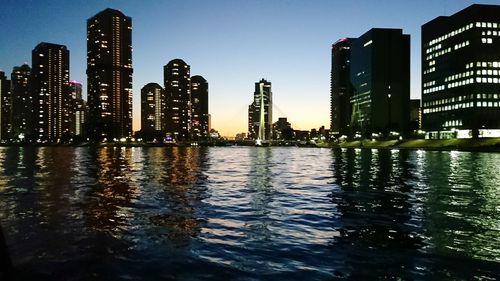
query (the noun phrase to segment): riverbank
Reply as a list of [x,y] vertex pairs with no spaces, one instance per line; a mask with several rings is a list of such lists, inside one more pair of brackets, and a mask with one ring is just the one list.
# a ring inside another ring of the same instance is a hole
[[456,139],[434,140],[421,139],[407,140],[395,140],[377,141],[367,140],[347,141],[329,145],[330,147],[351,148],[364,148],[387,149],[412,149],[435,150],[449,150],[472,151],[487,151],[500,152],[500,138],[485,138],[483,139]]

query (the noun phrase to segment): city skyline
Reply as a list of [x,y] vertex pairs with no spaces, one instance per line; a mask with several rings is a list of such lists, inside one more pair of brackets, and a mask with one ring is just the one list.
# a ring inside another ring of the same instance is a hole
[[[210,112],[212,116],[212,127],[218,130],[222,135],[232,137],[237,133],[246,131],[248,97],[253,91],[252,83],[257,79],[263,78],[273,81],[275,119],[286,116],[295,129],[317,128],[323,125],[329,126],[330,46],[340,38],[359,35],[374,27],[402,28],[405,33],[411,35],[411,98],[420,98],[420,26],[439,15],[450,15],[471,5],[474,1],[446,1],[442,3],[403,3],[388,1],[381,4],[373,4],[368,1],[340,4],[327,1],[315,1],[313,6],[297,1],[279,1],[268,3],[261,1],[219,1],[208,3],[196,1],[162,3],[125,1],[109,2],[96,1],[67,3],[63,1],[44,3],[21,1],[7,1],[0,13],[0,19],[10,31],[5,33],[4,42],[0,47],[0,69],[9,74],[13,68],[31,60],[31,51],[39,42],[48,42],[67,46],[70,53],[70,79],[84,82],[84,95],[86,99],[86,20],[105,8],[119,9],[134,20],[132,40],[134,68],[133,89],[133,131],[140,130],[140,91],[143,86],[151,82],[162,84],[162,68],[170,59],[179,58],[194,66],[191,72],[200,73],[210,82]],[[495,4],[495,1],[481,1],[485,4]],[[356,11],[356,17],[349,16]],[[362,22],[355,21],[362,17]]]

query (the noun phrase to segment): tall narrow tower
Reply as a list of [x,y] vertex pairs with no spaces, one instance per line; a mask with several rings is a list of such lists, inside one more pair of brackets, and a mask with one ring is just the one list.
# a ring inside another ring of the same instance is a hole
[[94,140],[122,138],[132,136],[132,75],[133,71],[132,64],[132,18],[125,16],[122,12],[108,8],[104,10],[87,20],[87,58],[88,98],[89,117],[88,119],[89,137]]
[[190,138],[189,134],[191,126],[191,99],[190,66],[181,59],[174,59],[164,66],[164,88],[167,101],[166,122],[166,134],[176,140],[186,140]]
[[271,82],[261,79],[259,82],[255,83],[254,101],[249,107],[249,130],[248,134],[249,138],[264,140],[271,140],[272,118],[272,106],[273,108],[272,99]]
[[34,113],[33,102],[34,98],[31,89],[31,69],[28,64],[22,64],[24,65],[14,67],[11,76],[12,115],[12,130],[11,135],[13,139],[34,140],[33,111]]
[[32,63],[33,67],[32,76],[32,86],[34,97],[35,138],[39,140],[50,141],[57,141],[69,132],[69,103],[70,99],[69,82],[69,52],[67,46],[43,42],[35,47],[32,52]]
[[205,138],[209,136],[209,117],[208,88],[208,81],[201,76],[197,75],[192,77],[191,78],[191,104],[192,108],[191,125],[192,138],[197,140]]

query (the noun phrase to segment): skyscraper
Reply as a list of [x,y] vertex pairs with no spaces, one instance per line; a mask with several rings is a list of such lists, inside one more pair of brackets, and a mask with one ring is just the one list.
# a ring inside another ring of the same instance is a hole
[[270,140],[272,136],[272,108],[273,106],[272,99],[271,82],[264,79],[259,80],[261,81],[255,83],[254,100],[249,107],[248,117],[249,123],[249,128],[248,137],[254,139],[266,140]]
[[11,125],[11,89],[10,80],[8,80],[3,71],[0,71],[0,141],[6,141],[10,139]]
[[81,136],[85,135],[84,129],[84,125],[86,121],[86,102],[82,98],[82,84],[77,81],[69,81],[70,89],[70,95],[71,99],[70,104],[70,118],[69,116],[70,124],[70,134],[73,136],[78,136],[83,137]]
[[209,135],[209,119],[208,86],[208,82],[201,76],[198,75],[191,77],[191,108],[192,106],[191,115],[191,126],[192,138],[196,140],[207,138]]
[[69,52],[67,46],[43,42],[35,47],[32,52],[32,89],[34,97],[34,108],[35,138],[38,140],[57,141],[69,133],[69,103],[70,99],[69,86]]
[[133,71],[132,64],[132,18],[125,16],[122,12],[108,8],[104,10],[87,20],[87,73],[88,85],[87,90],[89,115],[88,119],[89,137],[94,140],[108,139],[108,140],[131,136],[132,132],[132,75]]
[[166,120],[166,131],[167,135],[176,140],[187,140],[190,138],[191,118],[191,93],[190,89],[191,85],[190,80],[190,66],[180,59],[174,59],[164,66],[164,88],[167,101]]
[[352,87],[350,79],[351,43],[355,40],[351,38],[342,38],[332,45],[332,55],[331,78],[331,110],[330,127],[331,131],[335,136],[348,135],[350,126],[351,110],[350,98],[352,97]]
[[34,107],[34,99],[31,88],[31,68],[26,64],[14,67],[11,76],[12,115],[12,138],[16,140],[34,140]]
[[410,76],[410,35],[403,34],[401,29],[385,29],[373,28],[351,43],[350,78],[353,89],[352,96],[350,100],[352,109],[350,121],[352,130],[358,132],[366,137],[371,137],[373,133],[386,135],[393,131],[401,133],[407,133],[409,124]]
[[422,92],[423,126],[428,138],[442,138],[457,137],[461,138],[478,137],[500,137],[500,6],[490,5],[472,5],[467,8],[452,15],[438,17],[422,26]]
[[156,83],[149,83],[141,89],[141,131],[144,138],[149,139],[158,138],[162,139],[164,137],[165,127],[165,117],[166,101],[164,91],[160,85]]

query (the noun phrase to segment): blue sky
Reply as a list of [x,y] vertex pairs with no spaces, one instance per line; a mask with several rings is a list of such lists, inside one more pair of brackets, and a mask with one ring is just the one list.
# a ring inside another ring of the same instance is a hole
[[[191,65],[191,75],[202,75],[208,80],[210,89],[210,112],[212,116],[212,127],[228,137],[247,130],[247,108],[252,100],[254,83],[262,78],[270,80],[273,84],[274,118],[287,117],[295,129],[309,129],[321,126],[329,127],[330,52],[330,45],[342,37],[358,37],[373,27],[403,28],[404,33],[411,35],[411,97],[420,98],[420,26],[438,16],[451,15],[475,2],[462,0],[380,1],[359,0],[347,1],[325,0],[231,0],[112,1],[12,0],[3,0],[0,12],[0,69],[10,75],[12,67],[27,62],[31,65],[31,50],[41,41],[66,45],[70,51],[70,79],[86,83],[86,20],[107,7],[121,10],[125,14],[133,18],[133,44],[134,130],[140,129],[140,89],[149,82],[163,83],[163,65],[175,58],[181,58]],[[498,0],[480,2],[484,4],[498,4]]]

